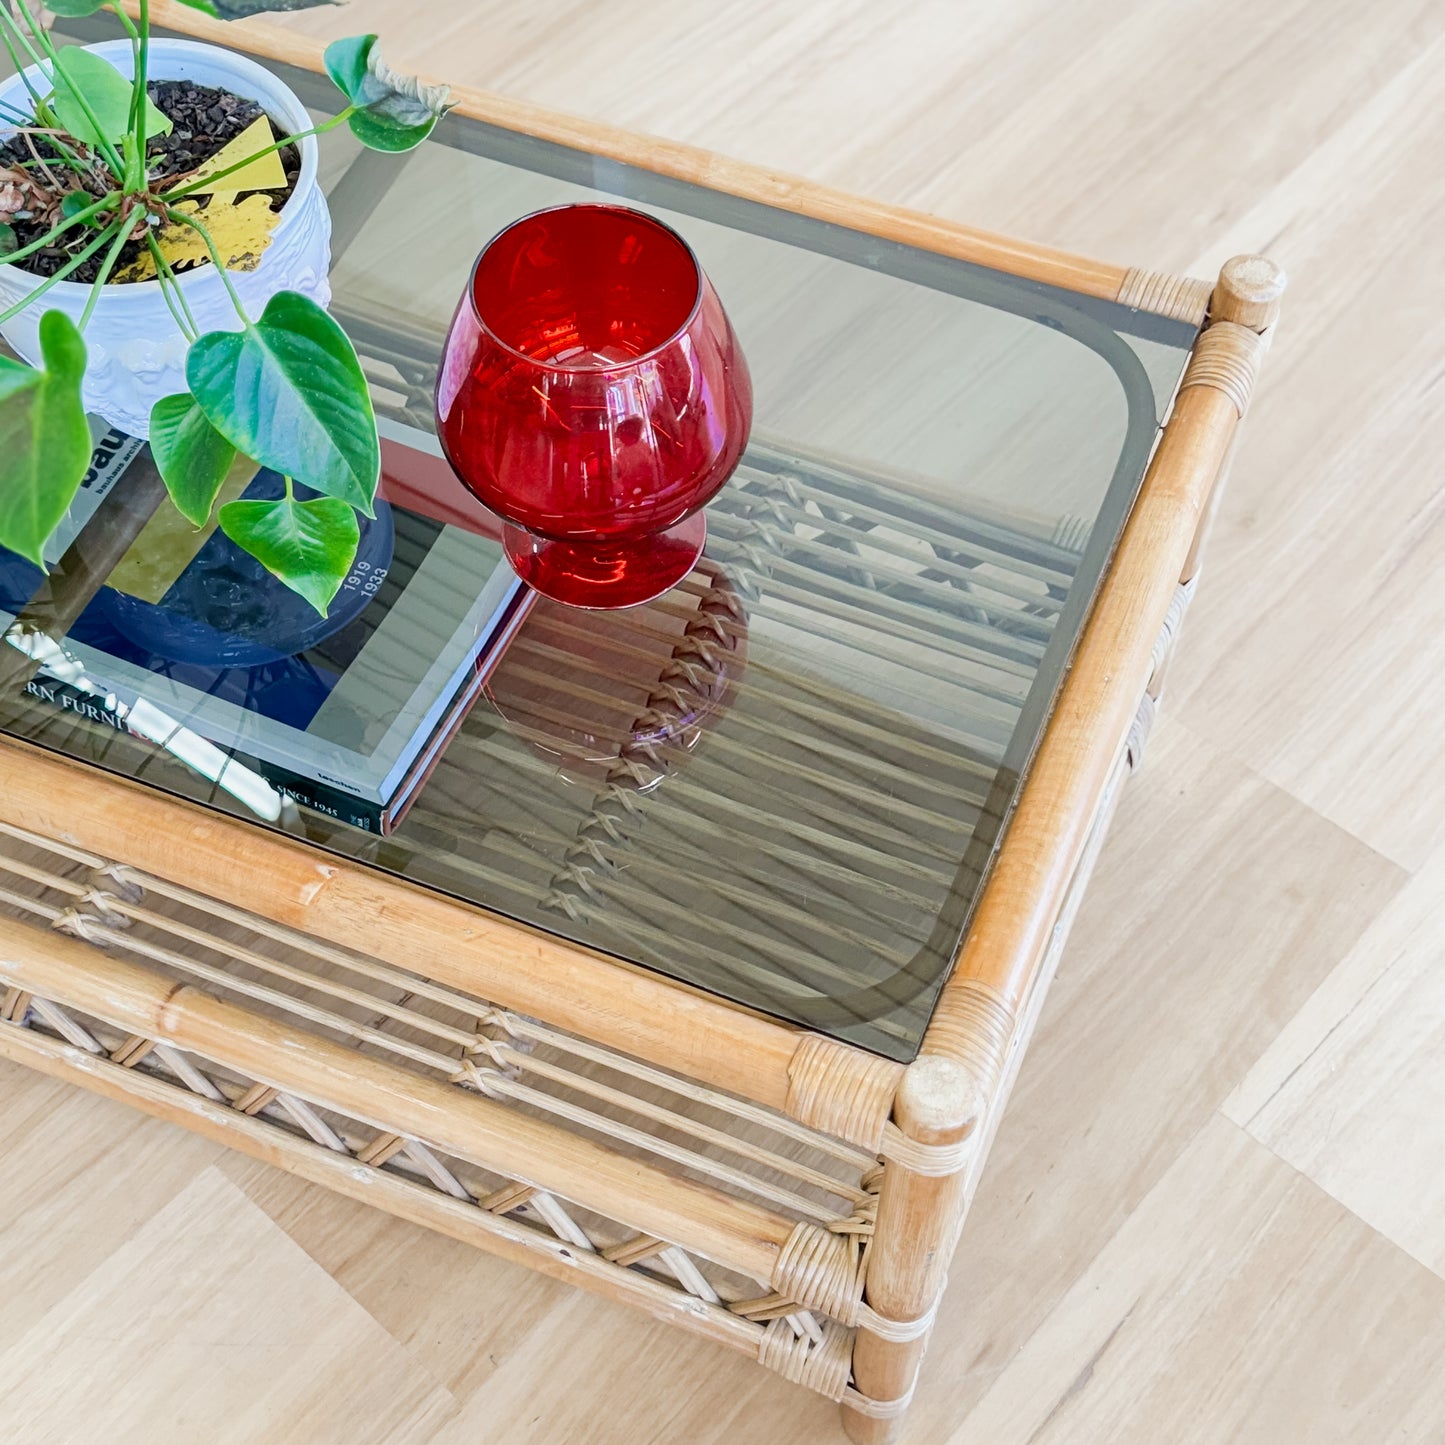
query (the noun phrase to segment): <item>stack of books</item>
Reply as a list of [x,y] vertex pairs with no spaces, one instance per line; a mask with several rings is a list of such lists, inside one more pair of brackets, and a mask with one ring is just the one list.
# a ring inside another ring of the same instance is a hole
[[[39,664],[24,686],[31,699],[146,737],[268,816],[267,798],[288,800],[356,827],[383,834],[396,827],[479,694],[532,600],[503,558],[496,519],[472,501],[448,469],[433,436],[384,423],[382,486],[375,521],[365,521],[356,563],[324,620],[212,527],[198,533],[165,502],[132,523],[136,535],[60,638],[27,627],[28,611],[49,585],[43,573],[18,557],[0,551],[0,630]],[[102,507],[143,455],[143,443],[98,428],[95,462],[75,505],[51,541],[46,562],[84,555],[88,531],[115,527],[116,507]],[[229,479],[222,498],[279,496],[282,479],[248,464]]]

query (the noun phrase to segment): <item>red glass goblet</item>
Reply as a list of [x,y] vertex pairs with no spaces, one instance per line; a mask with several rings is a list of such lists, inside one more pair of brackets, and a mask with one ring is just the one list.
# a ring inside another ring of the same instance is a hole
[[700,556],[707,530],[700,510],[736,468],[751,428],[752,396],[749,372],[723,307],[687,244],[673,230],[649,216],[617,205],[580,204],[540,211],[505,228],[481,253],[450,329],[437,386],[438,431],[448,459],[465,486],[505,521],[503,543],[515,571],[534,589],[559,602],[589,608],[627,607],[656,598],[686,576]]

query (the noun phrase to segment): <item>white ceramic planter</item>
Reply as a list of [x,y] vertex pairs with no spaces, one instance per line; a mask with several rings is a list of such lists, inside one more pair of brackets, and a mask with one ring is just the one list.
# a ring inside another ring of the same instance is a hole
[[[106,285],[85,332],[89,360],[84,387],[86,407],[133,436],[148,437],[150,409],[159,398],[185,390],[184,364],[188,343],[173,319],[157,281]],[[300,291],[324,306],[329,303],[330,217],[319,183],[316,138],[299,140],[301,166],[298,182],[256,270],[229,273],[251,317],[258,317],[270,297],[282,288]],[[306,109],[290,89],[256,62],[219,47],[187,41],[152,40],[148,71],[155,80],[186,80],[226,90],[260,103],[280,129],[294,134],[312,125]],[[63,280],[30,307],[0,327],[0,333],[25,360],[39,363],[38,324],[45,310],[60,309],[78,322],[91,288]],[[216,268],[207,264],[181,276],[184,293],[201,331],[241,328]],[[15,265],[0,265],[0,309],[8,308],[42,282]],[[134,72],[130,42],[116,40],[87,47],[129,76]],[[0,102],[24,111],[29,101],[21,76],[0,83]],[[38,66],[24,73],[43,94],[49,85]],[[0,126],[0,139],[11,130]]]

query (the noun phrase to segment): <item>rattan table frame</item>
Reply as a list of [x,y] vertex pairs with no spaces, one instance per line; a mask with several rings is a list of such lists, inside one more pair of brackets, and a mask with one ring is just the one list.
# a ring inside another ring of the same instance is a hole
[[[842,1403],[847,1430],[860,1443],[895,1438],[968,1206],[1124,778],[1137,766],[1199,561],[1228,453],[1277,318],[1283,276],[1261,257],[1235,258],[1213,284],[1085,260],[858,199],[681,146],[599,127],[467,89],[459,109],[485,121],[1021,276],[1203,325],[1120,547],[1111,565],[997,860],[916,1060],[906,1066],[766,1017],[439,894],[13,740],[0,746],[0,1056],[125,1102],[347,1195],[615,1299],[736,1350]],[[159,23],[294,64],[319,66],[319,46],[262,25],[233,30],[163,3]]]

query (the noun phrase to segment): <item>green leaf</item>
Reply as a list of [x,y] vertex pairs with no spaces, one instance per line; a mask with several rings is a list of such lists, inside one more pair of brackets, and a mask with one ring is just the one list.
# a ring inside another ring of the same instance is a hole
[[164,397],[152,407],[150,422],[150,446],[156,465],[177,509],[197,528],[205,526],[237,453],[236,448],[214,428],[189,392]]
[[367,59],[378,43],[379,36],[373,34],[338,39],[327,46],[323,58],[327,73],[350,103],[363,104],[361,94],[367,80]]
[[0,545],[43,567],[43,545],[67,512],[89,467],[93,445],[80,394],[86,363],[85,343],[75,325],[63,313],[51,310],[42,315],[38,332],[45,370],[0,357]]
[[7,223],[0,223],[0,259],[18,249],[18,240],[13,227]]
[[324,58],[329,75],[353,106],[360,108],[349,119],[350,128],[358,140],[371,149],[394,152],[409,151],[427,138],[438,121],[450,109],[449,88],[424,84],[418,78],[397,73],[382,61],[376,34],[340,39],[327,47]]
[[[61,126],[77,140],[91,146],[118,142],[128,134],[133,85],[113,65],[79,46],[67,46],[59,51],[53,65],[55,90],[54,109]],[[173,123],[146,97],[145,136],[168,133]],[[82,96],[96,120],[94,127],[81,104]]]
[[221,530],[282,582],[305,598],[323,616],[349,573],[359,545],[359,527],[354,509],[335,498],[324,497],[304,502],[286,498],[275,501],[234,501],[223,506],[218,513]]
[[216,18],[227,20],[233,20],[268,12],[295,12],[324,5],[337,4],[341,0],[180,0],[180,2]]
[[56,15],[65,18],[79,18],[94,14],[106,4],[109,0],[47,0],[46,8]]
[[260,320],[242,332],[207,332],[192,345],[187,360],[187,381],[194,397],[216,430],[247,456],[330,497],[339,498],[371,517],[380,473],[380,449],[370,392],[354,349],[341,327],[317,304],[299,293],[282,290],[270,299]]
[[[77,189],[66,194],[61,201],[61,213],[63,218],[67,220],[73,219],[78,213],[95,205],[98,198],[83,189]],[[110,226],[114,220],[114,213],[102,212],[88,218],[83,224],[89,228],[99,230]]]

